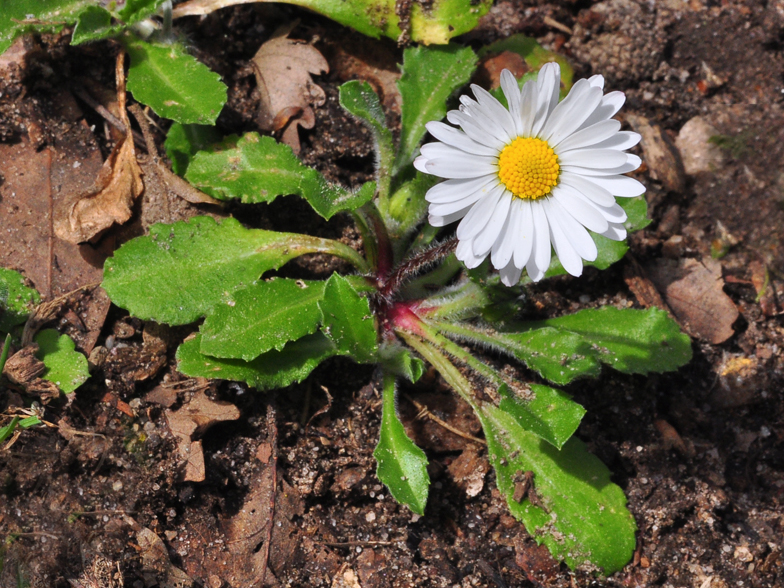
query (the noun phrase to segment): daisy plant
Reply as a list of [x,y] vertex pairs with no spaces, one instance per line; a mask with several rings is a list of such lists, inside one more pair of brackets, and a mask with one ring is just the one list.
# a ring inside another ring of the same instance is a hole
[[[298,160],[289,147],[253,133],[211,144],[203,139],[210,128],[173,125],[165,145],[187,180],[216,199],[265,204],[283,195],[301,195],[324,220],[343,212],[351,215],[362,237],[361,251],[333,239],[244,227],[232,218],[197,217],[185,222],[151,227],[150,234],[125,243],[106,264],[104,286],[114,302],[140,318],[171,324],[199,323],[198,332],[178,347],[178,369],[185,375],[243,381],[260,391],[301,383],[321,362],[338,355],[376,366],[382,401],[377,474],[396,498],[416,513],[425,514],[429,482],[426,456],[409,437],[395,410],[397,385],[418,380],[429,363],[474,411],[481,422],[500,492],[534,538],[571,567],[583,566],[608,575],[625,565],[635,548],[635,525],[622,490],[610,481],[610,472],[574,435],[586,410],[560,388],[581,377],[598,376],[605,365],[624,373],[643,374],[676,369],[690,359],[690,341],[661,310],[598,308],[558,317],[546,309],[534,310],[527,293],[530,283],[568,273],[579,277],[585,264],[604,269],[624,256],[626,232],[647,225],[643,185],[624,174],[637,169],[641,160],[625,151],[639,140],[612,118],[625,100],[621,92],[604,93],[600,75],[570,85],[571,70],[558,71],[562,59],[522,37],[513,43],[532,70],[520,80],[504,71],[500,89],[488,91],[472,85],[473,97],[461,96],[458,109],[447,112],[447,105],[474,74],[478,57],[471,49],[456,46],[407,48],[398,85],[402,101],[400,134],[390,131],[378,97],[369,84],[353,80],[340,87],[340,104],[372,134],[376,153],[376,179],[352,190],[333,184]],[[325,280],[293,279],[285,264],[295,257],[316,253],[336,256],[348,269]],[[428,131],[436,141],[419,146]],[[566,277],[574,289],[581,281]]]

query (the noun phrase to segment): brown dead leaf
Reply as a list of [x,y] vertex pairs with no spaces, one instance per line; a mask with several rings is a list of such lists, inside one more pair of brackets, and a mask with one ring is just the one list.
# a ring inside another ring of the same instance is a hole
[[666,191],[682,192],[685,186],[686,178],[684,167],[679,151],[667,134],[657,125],[652,123],[645,117],[632,114],[626,114],[625,118],[636,132],[643,136],[640,143],[643,153],[643,159],[649,168],[651,177],[655,180],[661,182]]
[[357,558],[355,563],[362,588],[389,588],[391,584],[389,576],[389,564],[386,558],[382,552],[371,549],[365,549]]
[[288,35],[297,23],[289,25],[279,28],[268,41],[262,45],[252,60],[258,87],[261,97],[258,121],[260,128],[267,131],[283,131],[281,141],[292,147],[295,153],[299,152],[298,126],[308,129],[313,128],[315,121],[315,115],[312,107],[324,104],[326,96],[322,88],[312,81],[311,75],[329,72],[329,66],[326,60],[318,50],[305,42],[289,39]]
[[143,192],[142,171],[138,164],[130,125],[125,106],[124,52],[119,52],[116,63],[117,97],[120,118],[126,129],[126,135],[115,147],[99,173],[94,186],[85,193],[78,194],[66,200],[61,207],[56,210],[54,223],[57,236],[66,241],[73,243],[80,243],[90,241],[115,223],[122,224],[129,220],[132,213],[131,208],[135,200]]
[[477,84],[490,89],[496,89],[500,87],[500,80],[501,72],[505,69],[510,70],[514,75],[518,79],[531,70],[521,55],[517,53],[509,51],[503,51],[502,53],[487,56],[482,59],[479,64],[474,78]]
[[489,463],[485,457],[480,456],[474,446],[468,445],[461,455],[448,466],[448,470],[457,485],[465,491],[467,496],[471,498],[477,496],[483,489],[485,476],[489,470]]
[[39,377],[46,370],[45,365],[35,355],[39,349],[38,344],[32,343],[17,352],[7,360],[2,372],[11,382],[23,388],[27,393],[41,398],[42,402],[46,403],[53,398],[57,398],[60,394],[60,390],[55,384]]
[[139,545],[145,579],[145,585],[163,588],[189,588],[193,585],[193,581],[185,572],[173,565],[169,557],[166,547],[161,538],[148,528],[143,528],[136,534],[136,540]]
[[181,461],[185,464],[185,481],[194,481],[199,482],[205,480],[204,462],[201,441],[191,438],[203,434],[210,426],[223,421],[237,420],[240,414],[236,406],[226,402],[212,400],[206,394],[205,389],[200,389],[194,395],[191,400],[175,411],[166,408],[165,414],[170,430],[176,438]]
[[335,575],[332,581],[331,588],[362,588],[357,575],[351,567],[346,563],[344,563]]
[[706,258],[701,261],[689,258],[676,261],[660,259],[647,268],[649,276],[660,292],[664,294],[667,303],[682,326],[692,336],[714,344],[722,343],[734,334],[732,326],[739,315],[738,309],[729,297],[724,293],[721,264],[712,258]]

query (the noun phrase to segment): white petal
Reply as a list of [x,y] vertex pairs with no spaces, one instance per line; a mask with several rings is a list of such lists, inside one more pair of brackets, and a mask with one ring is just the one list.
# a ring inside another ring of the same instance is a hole
[[[476,103],[472,105],[461,107],[463,114],[468,115],[471,119],[488,133],[505,144],[509,142],[515,138],[515,132],[513,124],[510,117],[505,125],[504,120],[491,110],[484,105]],[[503,111],[509,113],[501,107]]]
[[471,238],[460,242],[459,242],[455,251],[456,257],[465,264],[468,269],[472,269],[479,266],[484,260],[486,256],[475,256],[472,251],[473,246]]
[[574,150],[563,153],[559,156],[559,163],[563,165],[576,166],[597,169],[605,169],[618,167],[628,162],[628,154],[609,149],[582,149],[580,150]]
[[521,136],[530,136],[536,114],[537,99],[536,82],[532,80],[525,83],[521,92]]
[[434,215],[429,215],[428,221],[432,226],[437,227],[441,227],[446,226],[455,222],[462,219],[468,211],[468,208],[461,211],[453,213],[454,214],[444,216]]
[[570,274],[574,276],[580,276],[582,272],[582,259],[569,240],[561,226],[559,219],[558,211],[552,208],[552,202],[545,201],[542,208],[547,212],[549,224],[550,237],[557,256],[565,270]]
[[476,178],[458,179],[452,179],[444,181],[429,189],[425,197],[426,200],[431,203],[440,203],[463,199],[474,193],[479,192],[483,194],[487,192],[491,183],[498,183],[498,179],[497,174],[480,176]]
[[505,146],[505,141],[494,136],[469,115],[461,111],[453,110],[447,113],[447,119],[451,124],[459,125],[468,136],[473,140],[483,145],[490,147],[499,151]]
[[612,118],[621,108],[625,101],[625,95],[621,92],[615,91],[607,94],[603,97],[600,104],[583,123],[581,128],[585,128],[594,124]]
[[425,167],[428,160],[427,157],[420,155],[413,161],[414,168],[423,173],[429,173]]
[[449,179],[470,178],[491,174],[496,172],[497,168],[496,162],[490,158],[462,153],[459,155],[452,155],[435,159],[428,159],[424,164],[425,172],[440,177]]
[[498,152],[494,149],[476,142],[463,132],[441,122],[435,121],[431,121],[425,125],[432,136],[446,144],[452,146],[468,153],[487,156],[497,156]]
[[509,111],[493,96],[486,90],[474,84],[471,88],[483,110],[487,115],[499,124],[509,136],[511,141],[517,136],[515,124]]
[[462,241],[471,239],[481,231],[490,219],[500,199],[504,194],[504,189],[500,187],[496,187],[492,189],[478,202],[474,206],[465,217],[458,227],[456,232],[458,239]]
[[621,131],[611,137],[604,140],[599,144],[593,146],[593,148],[612,149],[624,151],[631,148],[638,144],[642,137],[638,133],[629,131]]
[[556,143],[552,141],[550,144],[557,155],[570,150],[590,147],[595,148],[596,144],[610,138],[618,132],[621,127],[621,123],[613,118],[596,124],[576,132]]
[[627,163],[614,168],[602,169],[581,167],[569,165],[561,165],[561,174],[567,173],[584,176],[611,176],[628,173],[634,171],[640,166],[639,157],[637,162],[633,161],[629,162],[627,156]]
[[621,241],[625,239],[627,234],[626,230],[623,225],[617,224],[610,224],[607,231],[601,233],[601,235],[615,241]]
[[557,200],[550,203],[551,210],[558,215],[557,219],[567,238],[581,258],[590,261],[594,261],[598,254],[598,249],[593,239],[582,221],[574,217],[561,207]]
[[500,81],[502,90],[509,106],[509,112],[514,122],[516,134],[521,135],[523,131],[522,124],[522,114],[521,91],[515,77],[508,69],[504,69],[501,73],[501,77]]
[[645,193],[646,189],[644,185],[635,179],[627,176],[615,175],[601,177],[591,177],[590,181],[602,187],[616,197],[634,197],[639,196]]
[[543,138],[552,144],[557,144],[578,129],[582,123],[598,105],[603,97],[601,89],[592,87],[587,80],[580,80],[573,87],[565,99],[555,107],[540,134]]
[[560,88],[560,68],[558,64],[553,61],[544,65],[540,70],[537,79],[537,109],[531,132],[532,135],[537,137],[547,120],[547,119],[557,104]]
[[[520,233],[521,222],[522,218],[522,201],[518,198],[513,198],[511,203],[507,221],[501,233],[502,235],[495,243],[491,251],[491,259],[494,267],[499,268],[504,268],[509,264],[513,257],[516,241]],[[524,263],[519,266],[523,267]]]
[[600,232],[607,230],[608,226],[608,221],[602,213],[591,201],[575,190],[563,189],[563,186],[557,186],[553,191],[553,198],[573,217],[584,226],[593,231]]
[[509,214],[509,208],[514,197],[510,192],[504,191],[485,227],[476,235],[473,241],[473,251],[476,256],[487,256],[496,241],[501,236]]
[[531,257],[534,261],[535,267],[543,273],[547,270],[550,264],[551,254],[549,223],[542,202],[532,202],[531,204],[533,215],[533,220],[535,235],[534,245]]
[[520,204],[521,213],[519,223],[520,229],[515,236],[514,262],[516,266],[521,268],[526,266],[530,260],[535,240],[535,230],[533,220],[533,212],[530,200],[522,200]]
[[598,74],[588,78],[588,82],[593,86],[603,90],[604,86],[604,79],[602,75]]
[[[625,210],[617,203],[607,207],[601,206],[598,207],[603,215],[607,220],[609,224],[617,224],[625,222],[628,217]],[[601,230],[596,232],[602,232]]]
[[503,284],[507,286],[513,286],[519,283],[522,272],[522,268],[518,268],[513,262],[509,262],[504,268],[500,270],[500,277]]
[[605,189],[585,178],[579,175],[570,173],[561,173],[559,187],[568,190],[575,190],[593,202],[601,206],[610,206],[616,202],[613,195]]
[[430,204],[428,210],[429,214],[439,216],[445,216],[453,214],[458,211],[467,209],[476,203],[484,195],[481,191],[477,191],[464,198],[445,202]]

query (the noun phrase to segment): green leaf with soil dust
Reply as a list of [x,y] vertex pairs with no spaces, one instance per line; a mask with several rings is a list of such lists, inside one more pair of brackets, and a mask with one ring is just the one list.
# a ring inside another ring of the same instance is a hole
[[377,476],[389,489],[394,498],[400,503],[407,505],[415,513],[423,516],[426,505],[430,480],[427,471],[427,459],[424,453],[408,436],[396,413],[395,398],[395,377],[387,374],[384,379],[383,394],[382,419],[378,444],[373,454],[377,462]]
[[240,138],[232,137],[212,151],[200,151],[192,160],[185,177],[192,184],[206,193],[218,199],[224,200],[236,198],[245,203],[273,202],[278,196],[293,194],[305,198],[319,215],[326,219],[341,211],[354,210],[372,198],[375,188],[373,183],[364,184],[355,194],[331,184],[317,171],[302,164],[288,145],[276,142],[272,137],[249,133]]
[[316,332],[321,321],[321,313],[317,303],[323,298],[325,281],[307,281],[277,278],[251,285],[234,293],[231,299],[214,306],[201,328],[201,352],[207,355],[224,358],[237,358],[249,361],[272,349],[281,350],[288,342]]
[[441,47],[419,47],[409,48],[404,51],[402,74],[398,86],[402,97],[401,134],[395,168],[395,174],[412,162],[417,149],[426,131],[426,123],[436,120],[441,120],[446,114],[446,101],[457,90],[469,81],[476,67],[477,57],[471,48],[454,45]]
[[52,32],[60,30],[63,26],[74,22],[81,11],[95,4],[94,0],[3,0],[0,10],[0,54],[4,53],[11,45],[17,36],[33,31],[44,32]]
[[[657,308],[644,310],[632,309],[618,309],[609,306],[598,309],[586,309],[573,314],[529,324],[528,328],[551,327],[570,337],[573,333],[579,335],[583,341],[579,354],[592,355],[598,360],[621,372],[643,374],[654,372],[658,373],[675,370],[689,362],[692,355],[690,338],[681,331],[677,323],[668,317],[667,313]],[[554,340],[545,346],[539,352],[559,354],[559,342]]]
[[0,268],[0,332],[7,332],[14,327],[25,322],[35,306],[40,302],[40,294],[34,289],[26,286],[22,275],[10,269]]
[[[560,450],[524,428],[514,415],[489,403],[478,406],[478,413],[484,429],[490,457],[496,471],[498,488],[505,497],[513,515],[524,523],[528,532],[540,543],[545,543],[553,555],[564,560],[572,569],[584,565],[597,568],[607,576],[619,570],[629,561],[636,545],[634,519],[626,508],[626,499],[621,489],[610,481],[610,472],[599,459],[588,452],[580,439],[570,439]],[[535,506],[520,490],[526,472],[533,472],[533,489],[538,499]]]
[[114,303],[140,318],[171,324],[187,324],[203,316],[217,304],[230,299],[232,293],[253,283],[266,271],[276,269],[291,259],[303,254],[324,251],[320,244],[326,241],[302,235],[247,229],[234,219],[225,219],[219,224],[211,217],[194,217],[188,221],[167,225],[159,224],[151,227],[149,236],[141,237],[123,244],[105,264],[103,286]]
[[187,376],[242,381],[259,390],[267,390],[285,387],[303,380],[323,361],[338,354],[338,351],[330,340],[321,333],[316,333],[287,344],[281,351],[269,351],[249,362],[238,359],[221,359],[205,355],[200,352],[200,335],[183,343],[177,350],[178,370]]
[[351,357],[359,363],[375,363],[378,358],[377,334],[368,299],[360,296],[348,280],[339,274],[333,274],[326,283],[323,299],[318,303],[322,314],[322,330],[334,343],[341,354]]
[[531,384],[525,395],[518,396],[505,386],[498,389],[501,396],[499,408],[515,418],[522,427],[538,436],[559,449],[564,445],[577,429],[586,411],[582,406],[575,402],[564,392],[543,385]]
[[112,25],[112,14],[101,6],[90,6],[79,14],[72,36],[71,45],[77,45],[87,42],[95,41],[119,34],[124,28],[123,24]]
[[160,7],[167,0],[126,0],[123,7],[117,11],[117,17],[127,24],[131,24],[148,17],[156,13]]
[[185,124],[175,123],[169,128],[164,145],[166,153],[172,164],[172,171],[180,176],[184,176],[191,161],[198,152],[207,149],[221,140],[221,135],[214,126],[207,125]]
[[35,354],[44,364],[46,368],[41,377],[55,384],[66,394],[74,391],[89,378],[87,358],[81,353],[75,351],[75,344],[69,336],[63,335],[53,329],[47,329],[39,332],[35,337],[35,341],[39,346],[39,351]]
[[227,89],[218,75],[185,51],[182,46],[175,44],[161,45],[140,41],[128,36],[122,39],[131,58],[131,64],[128,73],[127,86],[136,100],[151,107],[160,116],[184,124],[214,124],[227,99]]

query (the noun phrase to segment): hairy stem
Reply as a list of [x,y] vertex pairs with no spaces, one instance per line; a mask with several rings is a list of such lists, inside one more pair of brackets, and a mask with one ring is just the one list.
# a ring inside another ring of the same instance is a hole
[[382,285],[379,290],[380,296],[389,297],[397,293],[401,286],[425,269],[439,262],[452,253],[457,245],[457,238],[454,237],[434,247],[421,250],[400,264],[396,269]]

